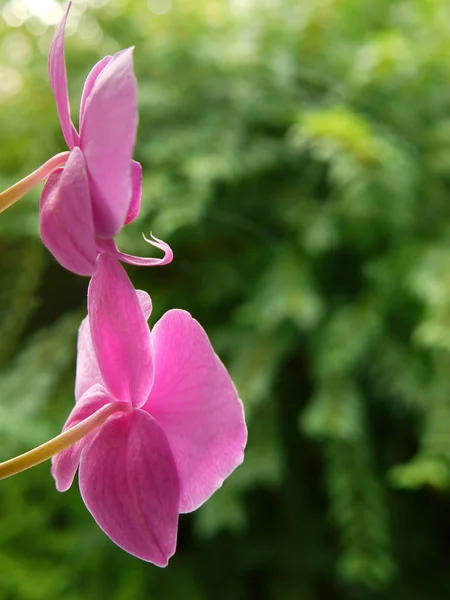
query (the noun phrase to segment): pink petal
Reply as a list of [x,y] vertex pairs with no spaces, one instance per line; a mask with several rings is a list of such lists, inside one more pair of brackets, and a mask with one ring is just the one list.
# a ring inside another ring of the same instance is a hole
[[79,275],[91,275],[95,269],[96,258],[98,253],[96,243],[91,207],[88,181],[83,156],[79,148],[75,147],[71,152],[64,168],[55,170],[47,180],[42,193],[40,203],[40,231],[43,242],[62,266]]
[[[77,358],[75,392],[76,401],[79,401],[82,395],[93,386],[98,384],[105,385],[96,358],[92,342],[89,325],[89,320],[87,316],[82,322],[79,329],[77,348]],[[148,320],[152,310],[152,304],[151,299],[147,292],[140,290],[136,290],[138,298],[145,320]]]
[[142,290],[136,290],[138,298],[145,320],[148,321],[149,318],[152,311],[152,302],[150,297],[148,293]]
[[96,63],[88,75],[85,82],[81,98],[80,113],[79,120],[82,121],[86,104],[95,82],[100,74],[111,61],[113,57],[111,56],[106,56]]
[[99,369],[92,342],[89,325],[89,320],[87,316],[81,323],[78,334],[77,349],[76,379],[75,382],[75,398],[77,403],[83,394],[93,386],[99,384],[104,386],[103,378]]
[[67,78],[65,62],[64,43],[64,32],[68,14],[71,6],[71,2],[69,2],[63,18],[56,31],[49,51],[48,68],[51,87],[54,95],[62,131],[68,147],[72,150],[79,142],[78,134],[70,118],[70,109],[67,85]]
[[108,389],[117,400],[132,402],[133,406],[138,407],[146,402],[153,380],[153,364],[151,351],[150,332],[136,293],[126,273],[119,263],[103,252],[98,258],[96,271],[91,280],[88,295],[88,309],[90,328],[94,350],[103,379]]
[[[93,432],[75,444],[63,451],[53,457],[51,471],[56,483],[56,487],[58,491],[63,492],[68,490],[72,484],[79,462],[82,449],[93,439],[98,431]],[[88,391],[79,401],[70,414],[64,426],[62,432],[76,425],[91,415],[111,401],[106,391],[100,386],[95,386]]]
[[130,414],[110,419],[102,427],[90,445],[85,447],[81,457],[79,476],[81,495],[88,509],[102,530],[118,545],[131,554],[160,566],[166,566],[176,547],[179,493],[179,483],[176,468],[167,439],[158,424],[147,413],[136,409]]
[[80,124],[80,143],[85,157],[90,180],[95,226],[98,237],[112,237],[118,233],[124,224],[130,206],[132,189],[131,180],[131,160],[136,137],[137,119],[137,87],[133,71],[132,48],[115,54],[98,76],[95,81],[84,106],[83,119]]
[[242,461],[247,435],[242,406],[230,377],[215,353],[204,330],[187,312],[180,310],[170,310],[154,326],[152,333],[155,367],[155,378],[149,399],[143,408],[157,420],[168,438],[179,474],[181,487],[180,512],[189,512],[199,507],[222,484],[224,480]]
[[113,240],[97,238],[97,245],[100,250],[108,254],[118,260],[136,266],[161,266],[169,264],[173,259],[173,253],[169,245],[153,236],[149,239],[143,236],[145,241],[149,244],[163,251],[164,255],[162,259],[138,257],[120,252]]
[[125,225],[130,223],[137,217],[140,211],[142,191],[142,167],[140,163],[133,160],[131,164],[131,177],[132,191],[131,200],[127,216],[125,221]]

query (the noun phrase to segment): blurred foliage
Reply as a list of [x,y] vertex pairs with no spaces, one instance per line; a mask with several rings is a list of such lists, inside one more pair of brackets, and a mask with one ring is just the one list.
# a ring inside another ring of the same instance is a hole
[[[122,249],[141,254],[148,252],[139,233],[151,231],[171,244],[176,260],[164,269],[129,269],[135,284],[153,295],[155,319],[170,307],[186,308],[202,323],[231,372],[248,411],[250,439],[245,463],[197,514],[181,517],[179,549],[166,571],[141,562],[119,550],[98,529],[83,506],[76,487],[65,494],[56,493],[47,465],[0,483],[0,600],[80,599],[237,600],[446,600],[450,595],[450,213],[450,5],[447,0],[159,0],[80,0],[74,4],[67,42],[69,84],[75,118],[83,81],[91,66],[104,55],[134,44],[141,119],[136,156],[145,169],[142,215],[121,234]],[[62,271],[38,241],[37,191],[0,216],[0,405],[1,453],[5,459],[57,433],[72,405],[76,328],[84,312],[87,280]],[[53,30],[36,17],[23,18],[23,0],[3,0],[0,27],[0,187],[6,187],[64,147],[46,74],[46,55]]]

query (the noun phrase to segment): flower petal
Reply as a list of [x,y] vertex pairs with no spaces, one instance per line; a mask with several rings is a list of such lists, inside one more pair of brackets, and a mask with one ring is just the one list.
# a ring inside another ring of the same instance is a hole
[[[78,334],[77,351],[77,359],[75,389],[75,399],[78,402],[82,395],[93,386],[99,384],[105,386],[98,364],[91,338],[88,316],[81,323]],[[152,309],[152,302],[148,293],[142,290],[136,290],[138,298],[145,320],[149,319]]]
[[149,399],[143,408],[157,420],[168,438],[176,463],[181,485],[180,512],[189,512],[196,509],[222,484],[224,480],[242,461],[247,435],[242,406],[230,377],[215,353],[204,330],[186,311],[172,310],[164,314],[152,329],[152,342],[154,350],[155,378]]
[[140,163],[133,160],[131,164],[131,177],[132,191],[131,200],[125,222],[125,225],[133,221],[138,215],[140,211],[142,191],[142,167]]
[[132,47],[115,55],[97,77],[86,101],[80,126],[80,142],[85,158],[90,180],[95,225],[97,234],[101,237],[112,237],[118,233],[123,226],[130,206],[132,189],[131,180],[131,160],[136,137],[137,119],[137,87],[133,70]]
[[109,239],[105,239],[97,238],[97,244],[98,248],[118,260],[136,266],[161,266],[169,264],[173,259],[173,253],[169,245],[161,240],[153,236],[149,239],[143,236],[145,241],[149,244],[160,249],[164,252],[164,256],[160,259],[139,257],[120,252],[117,247],[114,241]]
[[105,385],[98,365],[93,346],[90,332],[88,316],[81,323],[78,334],[77,347],[76,379],[75,382],[75,397],[77,403],[83,394],[93,386],[98,384]]
[[67,78],[65,62],[64,43],[64,33],[68,14],[71,6],[71,2],[69,2],[65,13],[56,31],[49,51],[48,68],[51,87],[54,95],[62,131],[68,147],[72,150],[79,142],[78,134],[71,120],[70,113],[70,108],[67,85]]
[[[72,484],[79,462],[82,449],[93,439],[98,431],[93,431],[83,439],[53,457],[51,472],[55,480],[57,490],[61,492],[67,491]],[[76,425],[91,415],[111,401],[105,389],[98,385],[89,390],[79,401],[75,406],[69,416],[62,430],[63,432]]]
[[83,156],[79,148],[75,147],[72,151],[64,168],[55,170],[47,180],[42,193],[40,203],[40,231],[43,242],[62,266],[79,275],[91,275],[95,269],[96,258],[98,254],[94,230],[87,176]]
[[178,475],[168,442],[160,426],[148,414],[138,409],[129,414],[112,418],[103,425],[90,445],[86,446],[81,456],[79,478],[81,494],[88,509],[102,530],[118,545],[126,551],[142,559],[164,567],[175,550],[177,533],[179,490]]
[[82,121],[86,104],[95,82],[100,74],[111,61],[113,57],[108,55],[95,64],[90,72],[87,77],[84,85],[81,99],[80,110],[80,117],[79,115],[80,122]]
[[136,292],[123,268],[114,258],[102,253],[98,258],[96,271],[91,280],[88,295],[88,309],[90,328],[94,350],[103,379],[108,389],[117,400],[130,401],[136,407],[142,406],[147,399],[153,380],[153,363],[151,349],[150,332],[142,311]]
[[148,321],[152,311],[152,302],[150,297],[148,293],[142,290],[136,290],[138,298],[145,320]]

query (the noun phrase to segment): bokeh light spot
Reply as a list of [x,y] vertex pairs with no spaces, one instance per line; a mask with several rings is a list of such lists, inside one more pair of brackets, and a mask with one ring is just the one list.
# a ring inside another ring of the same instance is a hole
[[148,0],[148,6],[151,12],[157,15],[162,15],[166,13],[171,9],[172,5],[172,0]]

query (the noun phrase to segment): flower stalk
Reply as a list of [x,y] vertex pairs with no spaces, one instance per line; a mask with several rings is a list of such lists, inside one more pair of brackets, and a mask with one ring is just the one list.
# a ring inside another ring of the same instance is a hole
[[58,154],[51,158],[40,167],[34,171],[29,175],[0,194],[0,213],[7,209],[13,204],[24,196],[35,187],[44,179],[58,167],[65,163],[69,156],[70,152],[66,151]]
[[124,402],[113,402],[104,406],[94,413],[76,425],[68,429],[56,437],[33,449],[25,453],[4,462],[0,463],[0,480],[14,475],[44,462],[60,452],[68,448],[78,442],[101,425],[112,415],[116,412],[127,412],[131,410],[131,404]]

